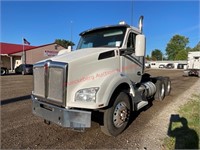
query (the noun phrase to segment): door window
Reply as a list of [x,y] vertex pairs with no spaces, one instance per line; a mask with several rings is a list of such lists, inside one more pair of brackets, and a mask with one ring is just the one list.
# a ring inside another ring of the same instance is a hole
[[135,34],[131,32],[129,35],[127,43],[127,48],[130,48],[134,50],[135,53],[135,39],[136,35]]

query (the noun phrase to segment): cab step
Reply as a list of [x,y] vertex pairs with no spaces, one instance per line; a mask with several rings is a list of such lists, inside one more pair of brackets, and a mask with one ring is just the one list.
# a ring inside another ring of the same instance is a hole
[[137,103],[136,104],[136,109],[137,111],[144,107],[144,106],[148,105],[148,101],[141,101]]

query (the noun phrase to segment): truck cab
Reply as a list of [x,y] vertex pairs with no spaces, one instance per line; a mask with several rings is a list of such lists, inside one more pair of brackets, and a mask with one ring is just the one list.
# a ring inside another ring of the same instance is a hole
[[198,51],[194,51],[192,52],[188,52],[187,68],[188,69],[184,70],[184,75],[186,76],[190,76],[194,75],[200,77],[200,52]]
[[41,117],[48,123],[52,122],[64,127],[68,127],[78,129],[82,129],[91,127],[91,119],[92,113],[96,112],[103,113],[102,118],[98,118],[103,121],[100,125],[103,132],[110,136],[117,136],[126,128],[132,111],[137,111],[148,104],[148,99],[154,97],[159,100],[163,100],[166,95],[168,95],[171,89],[171,83],[168,77],[151,78],[148,74],[144,73],[145,37],[142,33],[143,16],[140,18],[138,28],[133,27],[126,24],[124,22],[117,25],[100,27],[84,31],[85,32],[80,33],[81,38],[76,50],[69,53],[65,53],[39,62],[34,65],[33,73],[34,77],[34,88],[32,94],[33,110],[33,114]]

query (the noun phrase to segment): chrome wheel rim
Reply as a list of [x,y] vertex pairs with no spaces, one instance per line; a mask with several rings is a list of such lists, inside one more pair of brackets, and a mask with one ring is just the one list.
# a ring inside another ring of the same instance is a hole
[[119,127],[123,126],[123,125],[128,119],[128,115],[129,117],[128,113],[128,109],[125,103],[123,102],[119,102],[121,103],[118,103],[114,110],[113,117],[113,122],[115,126],[115,127],[119,128]]
[[170,92],[171,86],[170,81],[168,81],[167,92]]
[[161,96],[163,99],[165,91],[165,87],[163,83],[161,86]]

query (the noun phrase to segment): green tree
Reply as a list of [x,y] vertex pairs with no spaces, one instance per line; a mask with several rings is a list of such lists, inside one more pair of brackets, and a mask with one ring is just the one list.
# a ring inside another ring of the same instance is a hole
[[62,39],[63,40],[59,39],[57,39],[56,38],[55,43],[62,46],[67,49],[69,45],[70,46],[74,46],[75,44],[71,41],[66,40]]
[[191,47],[186,47],[186,51],[188,52],[193,50],[192,49]]
[[198,44],[192,49],[190,50],[193,51],[200,51],[200,42],[198,42]]
[[163,59],[163,55],[161,51],[162,50],[156,49],[152,51],[152,58],[155,58],[157,60],[162,60]]
[[176,54],[175,60],[187,60],[187,58],[188,52],[185,50],[180,50],[177,55]]
[[148,54],[146,57],[146,60],[150,60],[150,56]]
[[153,55],[151,58],[152,61],[156,61],[157,60]]
[[171,39],[167,45],[166,50],[166,54],[168,55],[168,59],[171,60],[175,60],[176,56],[179,52],[179,51],[184,50],[185,50],[188,43],[189,43],[189,39],[187,37],[179,35],[174,35]]

